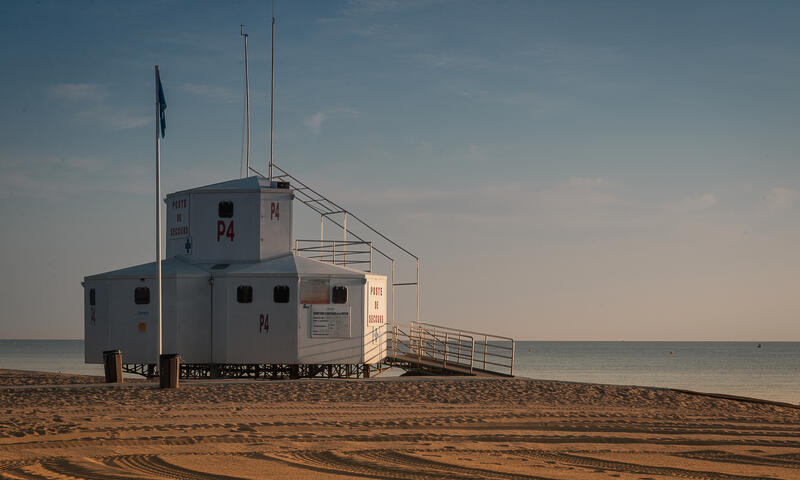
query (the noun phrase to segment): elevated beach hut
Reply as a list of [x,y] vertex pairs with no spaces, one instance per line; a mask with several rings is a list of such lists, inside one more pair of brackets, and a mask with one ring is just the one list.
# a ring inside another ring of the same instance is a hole
[[[183,364],[193,365],[203,376],[219,370],[234,371],[261,365],[284,366],[301,365],[360,365],[380,362],[386,355],[387,277],[344,265],[304,257],[292,249],[292,203],[294,195],[290,184],[254,176],[167,194],[166,260],[162,261],[163,315],[162,321],[163,351],[181,354]],[[156,315],[156,263],[150,263],[85,277],[85,362],[103,363],[102,351],[122,349],[125,364],[139,365],[143,371],[157,362],[158,350]]]

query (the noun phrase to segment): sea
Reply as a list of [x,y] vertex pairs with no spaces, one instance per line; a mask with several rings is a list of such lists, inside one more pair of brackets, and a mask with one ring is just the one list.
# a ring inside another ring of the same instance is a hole
[[[758,398],[795,404],[800,404],[800,342],[617,342],[519,341],[516,345],[514,372],[516,376],[547,380],[675,388]],[[0,340],[0,369],[18,369],[96,375],[103,375],[102,365],[88,365],[84,363],[83,340]]]

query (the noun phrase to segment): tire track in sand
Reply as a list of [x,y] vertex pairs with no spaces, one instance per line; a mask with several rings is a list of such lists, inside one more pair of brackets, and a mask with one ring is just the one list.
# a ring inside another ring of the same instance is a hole
[[565,464],[584,468],[609,470],[621,473],[627,473],[651,475],[657,475],[704,480],[775,480],[776,477],[767,477],[736,475],[717,472],[691,470],[672,467],[660,467],[624,462],[600,459],[592,457],[563,453],[556,453],[537,450],[518,450],[506,452],[522,457],[534,458],[554,461]]

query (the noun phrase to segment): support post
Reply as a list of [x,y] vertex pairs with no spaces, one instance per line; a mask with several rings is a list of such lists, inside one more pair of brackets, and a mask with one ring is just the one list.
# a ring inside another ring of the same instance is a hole
[[273,8],[272,15],[271,40],[271,73],[270,96],[270,151],[268,179],[271,183],[273,181],[274,147],[274,91],[275,67],[275,24],[274,3],[273,1],[272,8]]
[[246,155],[246,165],[245,176],[249,178],[250,172],[250,154],[251,150],[250,143],[250,110],[249,87],[248,53],[248,34],[244,33],[244,25],[240,25],[240,34],[244,40],[244,52],[245,74],[245,86],[246,108],[246,127],[247,131],[246,136],[246,146],[247,150]]
[[343,229],[343,266],[346,266],[347,238],[347,213],[345,210],[344,214]]
[[419,294],[420,290],[419,269],[419,258],[416,261],[416,322],[419,322],[420,318],[419,313],[419,307],[420,301]]
[[394,279],[395,273],[395,261],[393,258],[391,261],[391,321],[394,325],[395,323],[395,283]]

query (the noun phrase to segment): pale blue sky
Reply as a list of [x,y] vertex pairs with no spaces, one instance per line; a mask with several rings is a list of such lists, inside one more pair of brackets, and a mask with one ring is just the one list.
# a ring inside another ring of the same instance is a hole
[[[422,320],[540,340],[800,340],[800,300],[796,299],[800,257],[800,6],[794,2],[471,2],[390,0],[373,2],[278,2],[276,162],[385,230],[423,258]],[[163,144],[163,192],[238,177],[241,150],[243,70],[239,23],[246,23],[250,38],[254,165],[265,168],[268,133],[269,2],[162,2],[3,2],[0,9],[0,219],[3,225],[0,338],[81,338],[82,330],[81,278],[86,275],[152,260],[154,151],[153,64],[160,63],[167,102],[167,136]],[[297,236],[314,238],[318,227],[313,221],[296,226]]]

